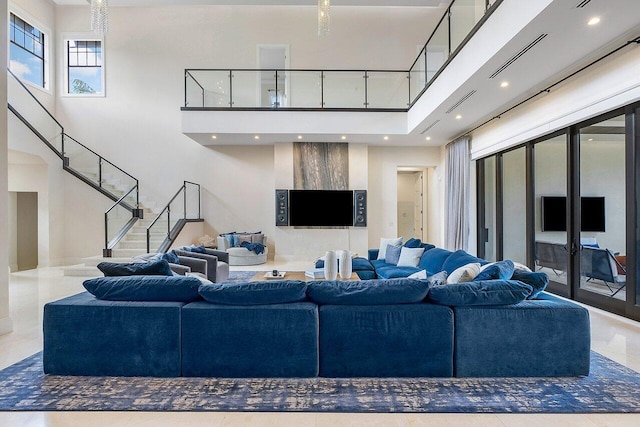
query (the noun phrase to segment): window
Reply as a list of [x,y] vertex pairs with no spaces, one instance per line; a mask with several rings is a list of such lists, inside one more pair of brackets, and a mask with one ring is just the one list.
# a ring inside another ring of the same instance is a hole
[[66,57],[67,93],[75,95],[104,95],[103,80],[103,71],[102,40],[66,40],[65,44],[66,52]]
[[44,32],[12,13],[10,13],[10,70],[18,77],[42,88],[48,88],[48,83],[45,77],[46,73],[46,66],[45,55],[46,49]]

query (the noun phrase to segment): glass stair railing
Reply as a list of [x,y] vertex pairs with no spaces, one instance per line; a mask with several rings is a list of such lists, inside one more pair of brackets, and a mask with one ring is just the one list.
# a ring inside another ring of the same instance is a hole
[[201,218],[200,185],[189,181],[185,181],[180,188],[158,215],[147,228],[147,252],[166,252],[171,246],[185,225],[190,222],[200,222],[204,220]]
[[408,71],[386,70],[315,70],[293,69],[186,69],[184,76],[184,110],[268,110],[387,111],[407,112],[440,73],[503,0],[453,0]]
[[29,128],[32,132],[62,160],[63,169],[81,180],[115,202],[105,213],[105,245],[102,256],[111,257],[111,251],[137,220],[142,218],[142,211],[139,207],[139,189],[138,180],[65,133],[63,127],[47,109],[12,72],[8,69],[8,109]]

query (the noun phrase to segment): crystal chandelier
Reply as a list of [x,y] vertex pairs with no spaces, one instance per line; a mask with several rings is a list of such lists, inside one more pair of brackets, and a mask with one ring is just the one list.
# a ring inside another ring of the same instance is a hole
[[326,36],[330,29],[330,0],[318,0],[318,36]]
[[95,33],[100,34],[106,34],[108,29],[108,10],[107,12],[108,0],[91,0],[91,28]]

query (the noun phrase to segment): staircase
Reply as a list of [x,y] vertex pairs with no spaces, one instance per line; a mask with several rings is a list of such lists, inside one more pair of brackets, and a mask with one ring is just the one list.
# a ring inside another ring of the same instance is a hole
[[[200,215],[200,185],[185,181],[179,191],[163,209],[159,210],[156,203],[146,200],[139,195],[139,184],[137,179],[65,133],[61,124],[16,76],[8,69],[8,109],[48,147],[60,158],[62,168],[108,198],[115,202],[105,213],[105,246],[102,254],[108,258],[96,256],[84,259],[82,264],[64,269],[64,275],[75,275],[90,276],[99,275],[96,265],[103,260],[115,262],[122,261],[131,261],[131,257],[144,254],[148,252],[166,251],[178,235],[187,221],[203,221]],[[197,216],[187,212],[193,212],[197,206]],[[197,191],[192,191],[188,195],[188,187]],[[179,205],[172,206],[174,202]],[[179,199],[182,194],[183,200]]]

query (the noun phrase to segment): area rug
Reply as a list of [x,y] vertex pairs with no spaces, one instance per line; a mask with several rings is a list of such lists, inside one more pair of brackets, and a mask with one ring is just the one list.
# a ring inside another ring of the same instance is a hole
[[229,274],[229,278],[224,282],[226,283],[238,283],[247,282],[258,272],[254,271],[231,271]]
[[635,372],[592,351],[591,374],[587,377],[551,378],[449,379],[404,378],[303,379],[140,378],[114,377],[69,377],[44,375],[42,371],[42,354],[38,353],[0,372],[0,410],[31,411],[260,411],[355,412],[386,413],[398,412],[495,413],[640,413],[640,374]]

